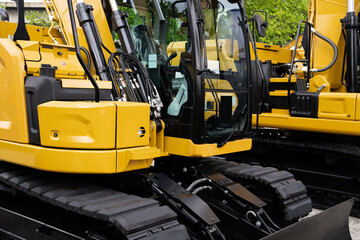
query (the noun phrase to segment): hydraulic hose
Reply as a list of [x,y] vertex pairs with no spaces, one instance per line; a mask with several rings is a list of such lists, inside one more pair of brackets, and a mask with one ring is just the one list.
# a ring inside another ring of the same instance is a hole
[[191,184],[190,185],[186,190],[190,192],[191,191],[193,190],[195,186],[201,183],[209,181],[209,179],[207,178],[203,178],[195,180],[195,181]]
[[325,41],[330,44],[333,49],[334,53],[333,58],[330,64],[327,66],[323,68],[317,69],[310,69],[310,72],[322,72],[330,69],[335,63],[337,59],[338,55],[338,50],[334,42],[333,42],[328,38],[324,36],[319,33],[312,27],[311,26],[311,30],[314,35]]
[[192,192],[192,194],[196,195],[198,193],[201,191],[206,190],[212,190],[212,187],[210,186],[202,186],[200,187],[199,187]]
[[87,58],[87,67],[90,71],[91,65],[91,58],[90,54],[86,48],[82,46],[80,46],[80,50],[84,52]]

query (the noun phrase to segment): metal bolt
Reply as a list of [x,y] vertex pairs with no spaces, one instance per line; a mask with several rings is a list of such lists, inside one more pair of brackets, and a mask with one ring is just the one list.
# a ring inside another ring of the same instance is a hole
[[215,219],[213,218],[209,219],[212,221],[210,222],[215,222]]
[[185,172],[186,174],[188,170],[185,166],[183,169],[184,174]]
[[55,136],[53,137],[58,137],[58,133],[55,132],[53,135]]
[[260,221],[256,221],[255,223],[256,227],[260,228],[259,227],[261,226],[261,222]]

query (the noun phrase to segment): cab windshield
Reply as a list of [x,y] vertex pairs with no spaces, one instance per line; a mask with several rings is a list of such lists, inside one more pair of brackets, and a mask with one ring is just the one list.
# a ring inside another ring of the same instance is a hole
[[204,73],[205,89],[205,117],[207,134],[211,136],[218,136],[227,135],[230,133],[240,133],[247,127],[248,121],[248,70],[246,51],[245,46],[244,25],[238,4],[230,4],[227,0],[219,0],[216,6],[212,6],[207,2],[202,4],[203,15],[205,20],[204,31],[206,49],[207,69],[209,70]]
[[[128,14],[128,21],[135,43],[136,55],[147,68],[152,81],[157,87],[163,103],[162,119],[182,119],[182,115],[190,115],[185,111],[190,108],[202,117],[195,120],[201,122],[199,131],[202,139],[226,138],[230,134],[235,136],[249,127],[248,102],[248,67],[245,48],[244,25],[238,4],[231,3],[226,0],[213,1],[203,0],[192,0],[196,14],[189,14],[189,2],[169,0],[126,0],[119,2],[119,10]],[[194,103],[199,99],[201,100],[201,105]],[[201,55],[200,58],[194,58],[196,54]],[[197,52],[195,48],[201,48]],[[197,84],[200,80],[202,84]]]

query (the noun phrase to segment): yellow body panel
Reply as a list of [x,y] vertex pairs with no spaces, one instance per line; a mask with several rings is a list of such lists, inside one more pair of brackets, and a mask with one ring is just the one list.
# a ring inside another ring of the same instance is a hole
[[[105,46],[112,52],[116,52],[114,41],[111,34],[106,18],[101,1],[99,0],[85,0],[84,2],[93,6],[95,11],[92,11],[95,20],[100,33],[101,33],[102,40]],[[63,32],[68,45],[74,46],[73,37],[68,9],[67,1],[59,0],[53,0],[54,6],[58,15],[58,19],[61,19],[62,29]],[[81,27],[78,22],[76,14],[75,15],[77,28],[80,46],[83,46],[88,49],[87,43]],[[74,12],[76,9],[76,0],[72,0],[73,4]],[[104,50],[105,58],[108,59],[109,53]]]
[[[219,58],[221,59],[220,64],[220,69],[225,70],[232,69],[236,69],[233,59],[238,59],[238,54],[237,45],[236,41],[232,43],[236,45],[232,48],[235,49],[231,58],[231,39],[218,39],[218,45],[221,46],[219,53]],[[167,50],[167,54],[169,55],[174,52],[178,53],[177,57],[176,57],[169,62],[173,66],[177,66],[180,62],[180,57],[181,53],[185,51],[185,47],[186,41],[180,41],[178,42],[173,42],[168,45]],[[218,61],[218,56],[216,42],[215,40],[206,40],[207,59],[213,61]]]
[[[91,82],[90,80],[66,79],[61,79],[62,88],[75,88],[90,89],[94,89],[94,87]],[[112,89],[112,82],[110,81],[97,81],[97,86],[98,84],[99,89]]]
[[353,93],[349,93],[345,94],[341,93],[320,93],[319,99],[318,118],[330,119],[351,120],[355,120],[356,100],[357,94]]
[[242,151],[250,150],[252,145],[252,139],[243,139],[239,140],[231,141],[227,143],[222,147],[218,149],[217,144],[194,144],[191,140],[173,137],[165,137],[165,151],[172,154],[189,157],[206,157],[219,155],[237,152]]
[[[0,53],[1,59],[9,59],[9,66],[0,61],[0,72],[2,77],[1,81],[3,93],[1,98],[2,108],[9,107],[0,111],[0,158],[2,160],[34,168],[50,171],[76,173],[114,173],[149,168],[154,158],[175,154],[191,157],[203,157],[224,154],[251,149],[251,139],[246,139],[228,142],[225,146],[218,148],[216,144],[194,144],[191,140],[168,137],[164,136],[165,125],[161,120],[162,128],[159,132],[154,121],[150,121],[150,105],[142,103],[122,102],[86,102],[54,101],[43,103],[38,106],[41,146],[28,144],[28,137],[27,120],[24,95],[24,79],[26,75],[39,76],[41,64],[49,64],[56,67],[55,78],[61,82],[63,88],[93,88],[89,81],[85,79],[84,71],[79,63],[74,50],[71,26],[66,1],[58,0],[50,0],[45,3],[53,13],[63,35],[61,37],[59,29],[52,29],[28,26],[31,41],[19,41],[15,43],[7,38],[14,33],[17,24],[0,22]],[[221,40],[217,43],[213,40],[208,40],[208,58],[218,64],[216,45],[221,43],[222,47],[220,55],[220,70],[236,69],[233,59],[238,57],[238,52],[230,53],[231,45],[229,40]],[[85,0],[85,2],[94,6],[93,14],[105,45],[113,52],[116,51],[114,43],[100,0]],[[174,52],[184,52],[185,42],[179,42],[172,45],[167,51]],[[226,90],[232,88],[227,81],[217,80],[213,83],[220,89]],[[77,26],[81,46],[88,47],[81,28]],[[99,82],[99,87],[103,89],[112,89],[112,82]],[[1,126],[14,127],[8,135],[1,132]],[[4,114],[13,114],[10,119],[10,124],[1,121]],[[179,65],[180,53],[176,58],[172,60],[172,65]],[[110,54],[104,51],[106,60]],[[54,44],[53,37],[60,43]],[[24,69],[25,64],[27,68],[27,74]]]
[[[285,78],[270,78],[270,82],[273,83],[286,83],[288,82],[288,78],[287,77]],[[290,81],[293,83],[296,82],[296,78],[294,77],[292,77]]]
[[168,153],[164,152],[164,132],[165,124],[161,120],[162,129],[158,132],[155,122],[151,121],[150,124],[150,139],[149,146],[139,147],[124,149],[117,149],[117,171],[122,172],[129,171],[137,169],[145,169],[150,167],[153,159],[159,157],[168,156]]
[[167,50],[167,55],[169,56],[172,54],[170,53],[176,52],[177,54],[177,56],[170,61],[170,64],[173,66],[178,66],[180,62],[181,53],[184,52],[185,48],[186,41],[180,41],[178,42],[173,42],[168,45]]
[[[356,109],[355,114],[355,119],[356,121],[360,121],[360,109]],[[356,108],[360,108],[360,96],[358,96],[356,100]]]
[[[337,120],[333,119],[306,118],[298,117],[292,117],[288,114],[282,113],[263,113],[259,115],[259,127],[268,127],[293,130],[317,132],[337,134],[352,135],[360,136],[360,122],[358,121]],[[256,123],[256,115],[252,115],[252,121],[255,126]]]
[[[320,132],[334,134],[360,135],[360,126],[358,120],[360,120],[360,106],[358,98],[358,94],[350,93],[346,93],[346,87],[341,83],[344,54],[344,50],[345,40],[342,34],[342,29],[340,19],[345,18],[348,8],[348,4],[347,0],[311,0],[309,3],[309,13],[308,20],[314,24],[314,28],[321,34],[332,40],[337,47],[339,54],[335,63],[329,70],[322,72],[314,72],[311,77],[307,91],[310,92],[320,92],[319,97],[318,114],[317,118],[313,118],[291,117],[288,109],[282,110],[273,108],[271,113],[261,113],[259,119],[259,126],[292,130]],[[311,68],[318,69],[327,66],[331,61],[333,57],[333,51],[330,45],[321,39],[312,35],[311,44]],[[280,56],[280,54],[275,55],[269,51],[265,55],[261,55],[261,49],[259,55],[260,60],[272,60],[273,63],[279,62],[290,63],[292,58],[287,59]],[[296,58],[300,59],[304,57],[304,51],[299,48],[296,52]],[[301,66],[296,70],[297,77],[303,78]],[[270,84],[276,82],[287,81],[288,75],[281,79],[275,81],[271,79]],[[355,1],[355,12],[358,12],[360,8],[360,1]],[[262,53],[266,50],[276,49],[275,45],[263,48]],[[280,96],[278,89],[274,92],[270,92],[270,96]],[[294,45],[294,42],[285,47],[291,53],[290,47]],[[253,115],[253,124],[256,124],[256,115]],[[287,97],[287,93],[283,91],[282,97]],[[257,46],[262,46],[258,42]]]
[[115,149],[116,110],[116,105],[112,102],[102,102],[98,103],[84,102],[79,102],[51,101],[38,106],[39,123],[41,144],[43,146],[62,148],[89,149]]
[[[270,91],[270,96],[288,96],[288,91],[286,90],[277,90],[273,91]],[[294,92],[292,89],[290,92],[290,94]]]
[[27,144],[23,144],[0,140],[0,159],[9,162],[37,169],[48,171],[72,173],[97,174],[105,174],[129,171],[133,170],[149,168],[154,158],[161,155],[159,149],[151,147],[143,147],[115,150],[89,150],[67,149],[61,149],[44,147]]
[[[338,93],[333,92],[329,93],[320,93],[319,95],[318,118],[291,117],[288,109],[277,109],[273,108],[271,113],[263,113],[259,115],[259,126],[263,127],[267,127],[294,130],[303,131],[324,132],[322,133],[336,134],[355,135],[360,136],[360,111],[360,95],[353,93]],[[252,125],[256,126],[256,115],[254,113]]]
[[16,29],[17,23],[6,22],[4,21],[0,21],[0,38],[8,38],[8,37],[13,35],[14,34]]
[[116,102],[117,107],[117,111],[116,148],[124,148],[142,146],[149,145],[149,139],[150,117],[150,108],[149,104],[144,103],[124,102]]
[[82,150],[60,149],[37,146],[26,144],[22,144],[5,141],[0,140],[0,159],[6,161],[25,166],[48,171],[74,173],[116,173],[116,150]]
[[[348,7],[348,0],[335,0],[331,1],[327,0],[318,0],[309,2],[314,5],[309,12],[310,19],[314,24],[315,29],[320,33],[333,41],[337,46],[339,54],[335,65],[330,70],[314,75],[320,75],[324,77],[329,84],[331,89],[337,89],[342,87],[341,81],[342,65],[344,53],[344,49],[345,41],[342,35],[342,29],[340,19],[344,18],[346,15]],[[312,43],[311,56],[313,68],[321,68],[328,65],[333,57],[333,51],[330,45],[318,37],[312,37]],[[359,12],[360,5],[360,1],[355,1],[355,12]]]
[[134,170],[139,169],[145,169],[150,167],[152,162],[154,158],[162,156],[160,149],[154,147],[145,147],[133,148],[121,150],[117,150],[117,170],[118,172],[122,172]]
[[0,95],[0,139],[17,142],[26,143],[29,141],[28,136],[28,128],[26,111],[25,100],[25,95],[24,80],[26,73],[24,68],[25,64],[21,51],[11,39],[0,39],[0,88],[2,91]]
[[[360,111],[359,94],[351,93],[320,93],[319,95],[318,118],[291,117],[288,109],[272,109],[272,113],[263,113],[259,115],[259,126],[302,131],[309,131],[335,134],[356,135],[360,135],[360,116]],[[253,113],[253,125],[256,125],[256,115]]]
[[[49,28],[42,27],[29,25],[27,23],[26,28],[29,34],[31,42],[32,41],[52,43],[54,43],[52,41],[47,34]],[[8,36],[10,36],[14,35],[17,25],[17,23],[0,21],[0,38],[8,38]],[[63,44],[63,42],[60,34],[57,30],[53,33],[53,37],[61,44]]]
[[159,149],[160,149],[162,156],[166,156],[168,155],[165,151],[164,141],[165,135],[164,137],[165,123],[161,120],[161,126],[162,124],[161,130],[158,131],[156,125],[157,124],[153,121],[150,122],[150,140],[149,144],[151,147],[155,147]]
[[32,41],[20,41],[16,41],[21,48],[24,55],[25,60],[27,60],[27,70],[28,74],[39,75],[40,71],[41,64],[49,64],[57,67],[56,74],[55,76],[58,78],[67,78],[71,77],[84,78],[84,71],[79,62],[73,47],[64,45],[58,45],[48,44]]
[[[260,60],[271,60],[273,64],[284,63],[286,63],[291,62],[292,52],[292,51],[288,49],[282,48],[280,46],[261,43],[256,43],[257,50],[258,56]],[[255,59],[254,51],[252,50],[252,46],[250,43],[250,47],[251,59]]]
[[[58,30],[60,29],[54,28],[50,31],[52,36],[60,44],[55,44],[49,36],[49,28],[45,28],[27,25],[26,27],[29,33],[31,41],[18,41],[18,43],[24,53],[27,63],[27,70],[29,74],[39,75],[41,64],[50,64],[57,67],[56,77],[61,78],[84,78],[84,72],[80,64],[77,59],[74,49],[73,36],[71,27],[69,14],[66,1],[60,0],[47,1],[47,3],[52,6],[53,14],[62,31],[62,36]],[[92,12],[101,35],[103,42],[111,52],[116,52],[115,44],[110,31],[102,5],[101,1],[97,0],[88,0],[84,2],[94,6],[94,11]],[[0,20],[0,38],[8,38],[8,36],[14,34],[17,23],[1,22]],[[86,40],[81,27],[79,25],[77,19],[76,21],[78,34],[80,45],[88,49]],[[108,59],[109,53],[104,50],[105,59]],[[92,64],[91,71],[94,75],[96,73]],[[76,9],[76,0],[73,0],[74,10]],[[82,58],[87,61],[85,53]],[[61,39],[65,38],[65,42]],[[76,13],[74,18],[77,18]]]
[[326,77],[327,76],[319,75],[315,75],[310,79],[308,92],[318,92],[318,89],[321,89],[321,92],[330,92],[331,90],[331,86]]

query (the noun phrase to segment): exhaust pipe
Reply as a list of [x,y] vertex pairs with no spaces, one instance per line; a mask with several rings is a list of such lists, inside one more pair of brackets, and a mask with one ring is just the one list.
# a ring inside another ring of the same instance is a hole
[[305,219],[300,221],[262,239],[260,240],[289,240],[287,239],[296,240],[312,239],[317,240],[351,240],[351,237],[349,229],[349,218],[350,212],[355,200],[355,197],[342,203],[328,209],[323,212],[311,217]]

